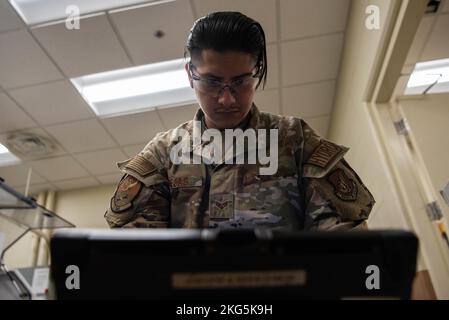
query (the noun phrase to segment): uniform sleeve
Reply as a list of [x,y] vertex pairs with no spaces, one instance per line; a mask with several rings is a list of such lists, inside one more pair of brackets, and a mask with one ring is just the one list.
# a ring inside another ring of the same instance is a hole
[[119,163],[119,167],[124,174],[117,186],[116,190],[109,203],[108,209],[105,214],[105,218],[111,228],[165,228],[169,227],[170,221],[170,193],[167,180],[163,172],[162,168],[158,167],[154,160],[146,154],[140,154],[135,157],[126,161]]
[[341,230],[360,229],[362,230],[367,228],[366,220],[375,202],[374,198],[355,172],[343,158],[327,172],[324,177],[312,177],[306,178],[305,185],[306,204],[305,209],[305,228],[311,230]]
[[308,135],[306,131],[302,168],[302,188],[305,199],[304,203],[305,219],[305,230],[325,230],[334,231],[367,229],[366,221],[375,203],[373,196],[357,174],[343,157],[349,149],[320,138],[313,132]]

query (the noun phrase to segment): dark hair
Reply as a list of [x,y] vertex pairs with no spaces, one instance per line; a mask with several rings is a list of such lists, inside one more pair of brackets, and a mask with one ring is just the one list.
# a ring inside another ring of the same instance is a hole
[[263,78],[263,87],[265,86],[267,74],[267,59],[265,34],[261,25],[256,21],[239,12],[214,12],[195,21],[187,41],[184,57],[188,54],[192,57],[192,55],[201,54],[201,50],[212,49],[219,52],[232,51],[237,51],[250,54],[256,58],[256,65],[258,68],[258,75],[259,81],[256,88],[258,88]]

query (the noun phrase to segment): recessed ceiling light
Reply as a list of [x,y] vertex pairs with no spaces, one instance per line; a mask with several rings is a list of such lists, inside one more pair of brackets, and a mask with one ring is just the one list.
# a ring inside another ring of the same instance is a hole
[[11,165],[15,164],[20,163],[20,159],[13,155],[4,145],[0,144],[0,167],[5,166]]
[[139,112],[153,109],[156,107],[172,107],[190,104],[195,102],[195,95],[189,84],[188,77],[184,69],[184,58],[147,65],[117,70],[96,74],[89,75],[71,79],[72,82],[88,104],[99,117],[106,117]]
[[96,12],[126,7],[144,3],[160,2],[153,0],[102,0],[24,0],[10,0],[11,4],[22,18],[27,25],[33,25],[51,21],[64,19],[68,17],[70,13],[65,12],[69,6],[76,6],[79,10],[79,14],[83,15]]

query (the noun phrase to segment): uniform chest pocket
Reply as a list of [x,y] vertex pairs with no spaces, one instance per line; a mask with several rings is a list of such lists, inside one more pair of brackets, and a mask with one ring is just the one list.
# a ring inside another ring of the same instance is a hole
[[169,178],[171,193],[171,226],[177,228],[191,228],[198,227],[199,220],[198,219],[204,189],[203,186],[203,179],[201,176],[191,175],[178,175]]
[[282,209],[287,203],[296,205],[299,201],[298,176],[294,168],[284,168],[274,175],[260,175],[258,170],[253,168],[252,170],[247,170],[243,173],[239,192],[237,194],[237,201],[241,207],[247,210],[278,211]]

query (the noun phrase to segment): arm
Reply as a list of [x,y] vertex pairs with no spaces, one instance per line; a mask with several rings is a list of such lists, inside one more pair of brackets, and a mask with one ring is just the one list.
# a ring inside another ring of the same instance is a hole
[[170,217],[170,194],[167,180],[162,173],[161,170],[157,170],[155,166],[148,158],[141,155],[135,157],[119,164],[120,169],[125,173],[118,184],[114,195],[111,199],[105,217],[110,227],[115,228],[165,228],[169,227]]
[[366,221],[375,203],[374,198],[357,174],[343,158],[348,149],[320,138],[307,124],[303,121],[304,144],[301,153],[301,169],[302,174],[301,187],[304,198],[305,229],[312,230],[327,230],[331,231],[352,230],[360,230],[367,229]]
[[367,229],[367,225],[366,221],[375,202],[374,198],[355,172],[347,163],[343,158],[334,167],[330,168],[328,173],[324,177],[318,178],[306,178],[305,184],[306,202],[305,210],[306,214],[305,228],[312,230],[327,230],[331,231],[354,230],[360,230]]

